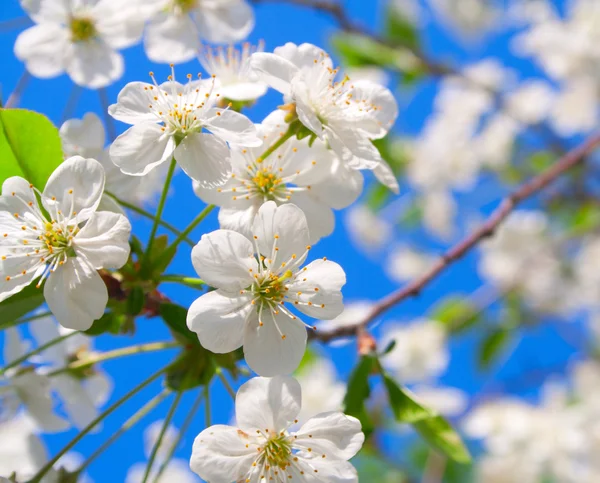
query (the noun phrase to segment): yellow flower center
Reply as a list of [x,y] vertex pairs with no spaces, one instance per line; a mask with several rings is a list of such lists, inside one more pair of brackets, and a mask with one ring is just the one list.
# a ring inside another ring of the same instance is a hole
[[70,25],[72,38],[73,42],[84,42],[96,37],[97,33],[96,27],[91,19],[83,17],[79,18],[75,17],[71,19]]
[[265,457],[268,465],[285,469],[290,464],[289,462],[292,451],[291,445],[287,437],[282,432],[280,434],[270,438],[264,448]]
[[182,13],[188,13],[192,10],[197,7],[198,0],[173,0],[173,8],[178,10]]

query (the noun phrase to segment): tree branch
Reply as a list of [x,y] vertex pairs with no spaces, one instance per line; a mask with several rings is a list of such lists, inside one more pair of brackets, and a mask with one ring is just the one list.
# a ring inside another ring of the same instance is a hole
[[543,189],[571,168],[584,160],[600,143],[600,131],[590,137],[578,147],[570,151],[556,163],[545,171],[522,185],[508,197],[503,200],[499,206],[481,226],[467,237],[452,247],[440,257],[439,261],[432,266],[425,274],[379,301],[365,318],[355,324],[341,327],[328,331],[310,333],[311,337],[326,342],[336,338],[356,335],[365,330],[368,325],[382,314],[401,302],[411,297],[417,296],[424,288],[453,263],[461,258],[481,241],[486,238],[492,236],[496,229],[520,203]]

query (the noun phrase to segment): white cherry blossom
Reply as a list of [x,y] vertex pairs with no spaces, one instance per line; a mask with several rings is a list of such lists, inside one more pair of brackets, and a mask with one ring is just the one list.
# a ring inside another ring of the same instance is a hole
[[344,270],[335,263],[322,258],[302,267],[310,249],[306,217],[297,206],[289,204],[278,207],[272,200],[261,206],[254,222],[251,239],[231,230],[220,230],[204,235],[192,252],[192,262],[199,276],[208,284],[218,289],[201,296],[189,309],[187,320],[188,327],[197,334],[202,345],[214,353],[228,353],[243,345],[246,362],[258,374],[267,376],[290,373],[297,368],[305,352],[307,338],[306,325],[290,309],[294,308],[311,317],[322,319],[332,318],[340,314],[343,309],[341,289],[346,280]]
[[254,53],[250,60],[250,66],[264,82],[283,94],[286,100],[295,104],[295,110],[302,124],[330,146],[341,160],[354,169],[372,169],[379,180],[395,192],[400,188],[390,168],[382,158],[377,148],[373,145],[372,140],[383,138],[392,127],[398,114],[398,108],[394,97],[387,88],[368,81],[351,81],[348,77],[336,82],[338,70],[334,68],[330,57],[325,51],[311,44],[296,45],[290,43],[275,49],[274,53]]
[[[63,403],[64,409],[72,423],[79,428],[83,428],[93,421],[98,415],[98,409],[107,402],[112,391],[112,382],[108,375],[96,367],[76,376],[67,372],[54,375],[51,379],[52,386],[57,392]],[[93,356],[92,346],[92,339],[82,333],[72,334],[72,330],[58,325],[52,317],[43,317],[29,323],[29,329],[39,347],[62,336],[69,335],[67,339],[44,350],[40,355],[41,362],[47,364],[43,366],[43,371],[62,369],[69,364],[79,360],[84,360]]]
[[[0,301],[7,299],[37,279],[39,288],[45,280],[44,295],[48,306],[60,324],[67,328],[86,330],[103,315],[108,301],[107,289],[97,270],[122,267],[127,261],[130,249],[128,241],[131,229],[129,221],[121,214],[97,211],[104,188],[105,178],[102,166],[96,161],[75,156],[62,163],[49,178],[43,193],[38,191],[23,178],[13,176],[4,182],[0,199]],[[37,195],[41,198],[42,206],[38,205]]]
[[194,442],[190,467],[208,483],[229,483],[234,480],[251,482],[270,481],[282,483],[291,481],[317,483],[358,482],[358,475],[349,460],[358,452],[365,440],[358,419],[336,412],[322,413],[310,419],[296,431],[289,431],[290,426],[298,423],[297,417],[302,405],[301,386],[294,378],[281,376],[273,378],[253,378],[240,387],[236,399],[236,413],[237,427],[222,425],[214,425],[201,432]]
[[[111,161],[108,150],[105,146],[106,138],[105,129],[99,117],[93,111],[84,115],[82,119],[69,119],[60,127],[60,134],[65,158],[79,155],[85,158],[93,158],[100,162],[105,171],[106,179],[105,190],[125,201],[135,204],[140,205],[152,202],[160,192],[164,183],[164,178],[166,173],[165,166],[154,170],[142,177],[125,174]],[[108,206],[106,199],[108,195],[104,195],[103,206]]]
[[[264,147],[246,149],[232,145],[231,156],[233,171],[225,185],[216,189],[203,188],[199,183],[194,183],[196,194],[206,202],[220,206],[219,219],[221,228],[234,230],[250,237],[253,223],[260,207],[267,201],[275,201],[278,205],[292,203],[302,209],[307,218],[311,244],[333,232],[335,221],[333,209],[342,209],[355,201],[362,191],[363,177],[360,172],[348,169],[331,154],[319,140],[309,147],[308,140],[290,139],[266,159],[262,159]],[[283,112],[278,110],[266,118],[262,125],[256,126],[263,139],[263,146],[269,146],[275,143],[286,129]]]
[[23,412],[10,419],[0,419],[0,482],[9,483],[8,477],[15,473],[18,481],[25,481],[33,477],[36,473],[47,461],[47,450],[37,434],[36,424]]
[[[158,85],[151,74],[154,84],[135,82],[127,84],[120,93],[116,104],[110,106],[109,112],[115,119],[134,125],[116,139],[110,148],[110,158],[125,174],[143,176],[158,166],[169,161],[174,157],[186,174],[204,186],[212,187],[224,184],[231,172],[228,143],[249,147],[261,146],[262,142],[257,136],[255,127],[248,118],[232,110],[213,107],[220,96],[215,90],[215,79],[192,81],[190,74],[186,85],[178,84],[173,73],[165,84]],[[201,132],[205,129],[212,133]]]
[[254,13],[249,3],[245,0],[139,0],[140,5],[150,19],[144,37],[144,46],[148,58],[154,62],[163,63],[182,63],[193,59],[197,54],[200,47],[200,39],[213,43],[232,43],[245,39],[254,27]]
[[296,377],[302,388],[303,393],[301,410],[297,419],[301,421],[305,421],[318,414],[329,411],[336,411],[341,409],[343,404],[343,400],[346,393],[346,384],[338,379],[335,367],[329,359],[319,356],[316,360],[312,361],[298,373]]
[[207,46],[202,47],[199,57],[200,62],[208,74],[216,76],[216,88],[224,100],[239,101],[245,102],[254,101],[266,94],[268,87],[265,83],[258,81],[255,74],[249,70],[249,58],[254,52],[263,52],[263,41],[255,47],[245,42],[239,51],[233,46],[212,48]]
[[134,45],[140,40],[143,29],[143,21],[134,2],[123,2],[119,0],[100,0],[93,2],[81,0],[21,0],[21,4],[36,25],[22,32],[17,39],[14,49],[17,57],[24,62],[29,72],[36,77],[45,78],[55,77],[66,72],[76,84],[93,89],[105,87],[121,77],[124,69],[124,61],[118,50]]

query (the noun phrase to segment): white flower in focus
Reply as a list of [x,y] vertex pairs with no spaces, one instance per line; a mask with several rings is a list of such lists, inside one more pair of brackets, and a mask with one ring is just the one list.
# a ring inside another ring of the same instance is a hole
[[236,418],[238,427],[219,425],[209,427],[198,435],[193,446],[190,467],[208,483],[229,483],[233,481],[270,481],[281,483],[289,481],[335,483],[341,482],[358,483],[358,475],[349,460],[360,450],[364,441],[360,423],[357,419],[338,412],[322,413],[310,419],[297,432],[288,431],[291,425],[298,422],[297,418],[302,405],[301,385],[293,378],[280,376],[273,378],[253,378],[240,387],[236,399]]
[[296,377],[302,388],[302,407],[299,416],[296,418],[301,421],[306,421],[317,414],[329,411],[336,411],[341,409],[346,390],[346,384],[338,379],[335,368],[331,361],[325,358],[320,358],[308,364]]
[[399,186],[390,168],[382,158],[377,148],[373,145],[372,140],[383,138],[392,127],[398,114],[396,99],[387,88],[368,81],[352,81],[347,77],[340,81],[336,81],[338,70],[334,68],[330,57],[326,52],[311,44],[296,45],[290,43],[275,49],[274,53],[254,53],[250,60],[250,68],[254,70],[260,79],[284,95],[286,100],[295,104],[295,109],[301,123],[330,146],[340,159],[354,169],[372,169],[380,181],[397,193]]
[[[292,203],[301,208],[306,217],[310,234],[310,243],[315,243],[321,238],[329,235],[334,231],[335,217],[332,208],[341,209],[353,203],[362,191],[363,177],[360,172],[348,169],[333,156],[318,139],[310,148],[307,139],[300,141],[294,138],[286,142],[263,161],[261,157],[266,147],[250,148],[231,146],[232,175],[223,187],[207,189],[194,182],[195,192],[203,201],[220,206],[219,219],[221,228],[235,230],[250,238],[253,222],[260,208],[266,201],[275,201],[278,205]],[[287,128],[283,120],[284,112],[277,110],[256,128],[263,139],[263,146],[272,146]]]
[[249,58],[254,52],[263,52],[263,43],[261,42],[255,47],[245,42],[240,51],[233,46],[211,48],[207,46],[202,47],[199,57],[200,62],[209,75],[216,76],[216,89],[224,100],[239,101],[254,101],[266,94],[268,89],[267,85],[257,80],[255,75],[249,69]]
[[151,61],[161,63],[182,63],[191,60],[196,56],[200,46],[200,39],[213,43],[233,43],[245,39],[254,28],[254,14],[252,8],[246,0],[139,0],[149,20],[144,37],[144,45],[147,56]]
[[156,169],[142,177],[126,175],[113,163],[105,146],[106,137],[104,127],[99,117],[91,112],[84,115],[82,119],[69,119],[60,127],[60,134],[65,158],[77,155],[98,160],[104,169],[106,177],[105,187],[106,191],[128,202],[139,205],[151,202],[160,192],[164,183],[165,169]]
[[0,419],[0,481],[10,482],[7,478],[3,481],[2,477],[8,478],[13,472],[16,473],[17,481],[27,481],[36,474],[47,461],[47,451],[41,440],[36,434],[36,426],[30,418],[23,413],[21,413],[10,419]]
[[[186,86],[176,82],[173,74],[166,83],[158,85],[151,73],[154,85],[141,82],[128,83],[119,94],[117,104],[109,106],[109,112],[115,119],[134,125],[116,139],[110,148],[110,158],[125,174],[143,176],[158,166],[169,161],[174,157],[185,173],[205,187],[213,187],[224,184],[231,172],[227,142],[252,148],[262,144],[256,133],[256,129],[248,118],[232,110],[213,107],[220,96],[215,91],[215,79],[192,81],[189,74]],[[213,134],[204,133],[204,128]]]
[[[49,378],[37,372],[33,367],[21,366],[15,366],[4,373],[0,380],[0,421],[14,418],[22,407],[36,427],[47,432],[58,432],[68,429],[69,425],[67,421],[54,413],[53,402],[51,395],[51,382]],[[30,352],[29,346],[21,338],[17,328],[11,327],[5,330],[4,350],[3,357],[5,364],[9,364]]]
[[[84,378],[82,374],[74,376],[67,372],[53,376],[50,381],[63,403],[65,412],[76,427],[83,428],[93,421],[98,415],[98,408],[105,404],[109,398],[112,391],[112,382],[106,373],[101,371],[95,366],[93,370],[86,372]],[[85,360],[94,355],[91,349],[92,339],[81,333],[77,333],[57,344],[51,346],[40,354],[42,362],[49,363],[43,370],[52,370],[61,369],[69,364],[79,360]],[[29,329],[36,341],[38,346],[42,346],[58,338],[72,333],[73,331],[60,326],[50,317],[44,317],[29,323]]]
[[391,240],[393,233],[393,227],[389,222],[380,217],[368,207],[362,204],[357,204],[350,207],[345,214],[345,224],[351,238],[354,243],[364,250],[376,252],[387,244]]
[[14,46],[15,55],[26,64],[27,70],[36,77],[45,78],[55,77],[66,71],[76,84],[93,89],[105,87],[121,77],[123,73],[124,63],[122,56],[116,51],[136,44],[142,36],[143,23],[135,3],[116,0],[81,1],[45,0],[21,0],[21,5],[36,24],[19,35]]
[[343,309],[341,289],[346,280],[344,271],[338,264],[321,258],[301,268],[310,249],[306,217],[297,206],[289,204],[278,207],[270,200],[260,208],[254,222],[251,240],[234,231],[220,230],[204,235],[192,252],[192,262],[199,276],[208,284],[218,289],[201,296],[190,307],[187,318],[187,326],[197,334],[201,344],[210,351],[217,353],[229,353],[243,345],[246,361],[252,370],[262,375],[288,374],[297,368],[305,352],[307,337],[306,324],[289,310],[294,307],[309,316],[319,319],[328,319],[339,315]]
[[384,332],[380,346],[387,347],[391,342],[395,341],[394,349],[382,358],[382,364],[392,372],[402,384],[430,381],[441,375],[447,368],[449,361],[449,353],[446,343],[446,333],[440,323],[431,320],[419,319],[407,325],[398,325],[388,326]]
[[[197,477],[190,471],[188,462],[177,458],[170,460],[164,470],[160,478],[156,479],[158,468],[163,464],[169,453],[173,445],[177,443],[178,431],[174,426],[168,426],[157,452],[154,466],[150,474],[148,480],[160,483],[194,483],[198,481]],[[149,458],[157,441],[164,422],[160,420],[153,423],[147,427],[144,433],[144,454]],[[136,463],[129,469],[124,483],[143,483],[144,477],[147,465],[146,463]]]
[[399,246],[393,249],[385,266],[388,276],[392,279],[399,282],[404,282],[409,281],[424,274],[431,266],[435,262],[436,258],[432,256],[416,250],[408,246]]
[[[44,295],[49,308],[63,327],[79,330],[86,330],[103,315],[108,301],[107,289],[97,270],[121,268],[127,261],[130,252],[129,241],[131,225],[125,216],[114,213],[96,211],[104,190],[105,178],[103,167],[96,161],[75,156],[65,161],[51,175],[43,192],[39,192],[23,178],[13,176],[4,182],[0,199],[0,302],[23,289],[34,280],[39,279],[38,286],[45,280]],[[48,219],[37,202],[36,195],[40,196],[43,208],[49,215]]]

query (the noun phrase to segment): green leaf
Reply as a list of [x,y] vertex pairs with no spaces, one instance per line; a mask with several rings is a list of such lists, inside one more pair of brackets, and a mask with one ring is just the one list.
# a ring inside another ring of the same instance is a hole
[[11,324],[19,318],[40,307],[45,301],[42,288],[36,288],[36,284],[32,283],[19,292],[0,303],[0,328]]
[[161,276],[163,273],[170,264],[176,254],[176,248],[168,248],[168,235],[162,235],[157,237],[156,238],[150,256],[150,264],[152,268],[152,271],[155,276]]
[[367,438],[374,429],[374,425],[365,405],[370,395],[369,377],[374,371],[379,369],[379,364],[376,357],[369,355],[362,357],[349,378],[348,382],[347,391],[344,400],[345,413],[355,417],[361,422],[363,431]]
[[430,418],[437,416],[433,411],[423,406],[414,399],[414,395],[409,390],[401,388],[389,375],[384,374],[383,379],[387,390],[391,408],[397,421],[403,423],[413,424],[419,421]]
[[217,367],[212,353],[202,347],[198,345],[185,349],[174,364],[169,370],[166,375],[166,385],[171,389],[177,391],[190,389],[202,385],[208,384],[212,379],[216,372]]
[[467,297],[456,294],[446,298],[436,305],[430,318],[441,323],[446,329],[452,333],[457,333],[468,329],[480,320],[480,312],[479,308],[469,301]]
[[600,205],[594,202],[586,203],[575,209],[574,213],[570,209],[570,216],[565,217],[570,231],[573,235],[582,235],[592,231],[600,227]]
[[165,303],[160,306],[160,315],[169,327],[182,342],[196,346],[200,345],[197,335],[187,327],[187,309],[176,304],[170,303]]
[[407,46],[411,48],[419,48],[419,37],[418,32],[409,18],[400,11],[399,8],[392,4],[391,3],[387,10],[386,21],[386,37],[395,44],[401,46]]
[[511,331],[503,327],[497,327],[499,328],[494,328],[487,333],[479,349],[479,364],[480,368],[485,369],[489,368],[498,358],[511,340]]
[[10,177],[15,176],[21,176],[41,190],[43,190],[48,179],[53,172],[63,161],[61,142],[57,128],[43,115],[35,112],[19,109],[0,109],[0,172],[0,184]]
[[437,415],[437,416],[414,423],[414,427],[419,433],[428,443],[441,451],[455,461],[459,463],[467,464],[471,462],[471,455],[458,434],[446,420],[443,416]]
[[90,336],[97,336],[106,333],[119,334],[122,326],[125,322],[126,318],[124,315],[113,312],[107,312],[99,319],[93,322],[92,326],[87,330],[83,332]]
[[146,297],[143,289],[139,286],[134,286],[131,290],[129,294],[126,302],[126,306],[127,314],[134,316],[140,314],[145,304]]

